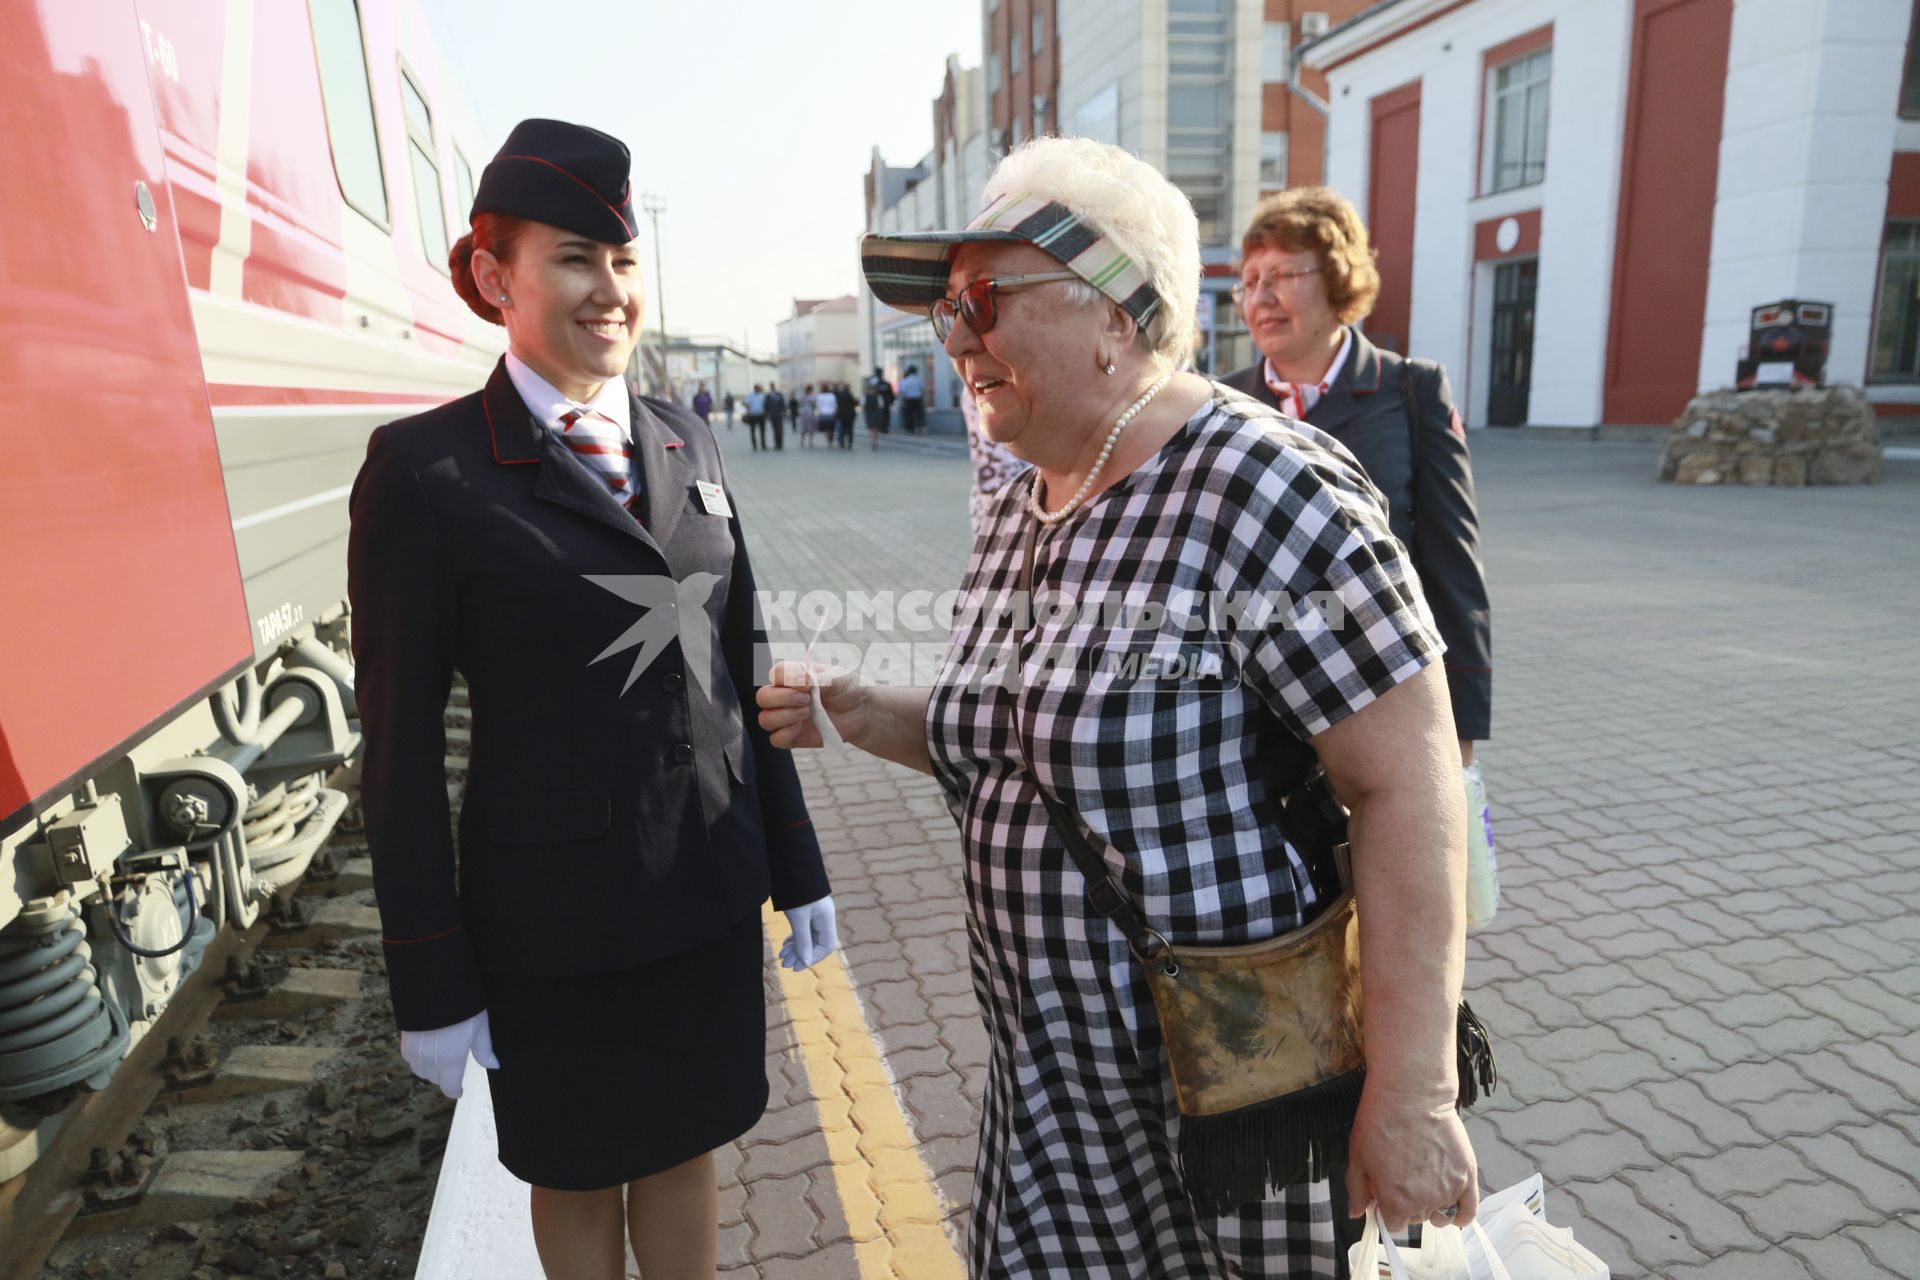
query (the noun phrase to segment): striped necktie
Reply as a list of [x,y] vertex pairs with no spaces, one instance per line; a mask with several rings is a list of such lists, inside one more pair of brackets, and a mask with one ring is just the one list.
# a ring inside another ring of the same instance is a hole
[[629,510],[635,510],[638,497],[632,475],[631,452],[618,425],[610,419],[590,409],[575,409],[561,415],[561,440],[593,472],[605,481],[616,500]]

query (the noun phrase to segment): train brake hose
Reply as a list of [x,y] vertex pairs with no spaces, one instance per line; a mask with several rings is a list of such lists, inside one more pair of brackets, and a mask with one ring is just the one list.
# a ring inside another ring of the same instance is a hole
[[[131,953],[142,958],[157,959],[170,957],[185,949],[195,933],[191,924],[184,926],[181,939],[175,944],[163,949],[147,949],[134,942],[121,919],[116,905],[110,897],[106,903],[108,918],[116,941]],[[188,919],[191,920],[199,915],[194,876],[189,862],[184,871],[188,902]]]

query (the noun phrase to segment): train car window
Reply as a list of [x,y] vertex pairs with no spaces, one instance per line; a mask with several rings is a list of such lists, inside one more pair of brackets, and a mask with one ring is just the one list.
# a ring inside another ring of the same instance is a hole
[[443,272],[447,272],[450,246],[432,128],[431,112],[423,95],[406,68],[402,66],[400,79],[407,127],[410,158],[423,251],[428,261]]
[[430,138],[432,133],[431,114],[425,100],[408,75],[403,72],[402,77],[403,101],[410,133],[415,131]]
[[460,203],[454,212],[456,219],[462,216],[470,216],[475,196],[475,183],[471,168],[461,151],[456,147],[453,151],[453,157],[457,197]]
[[371,96],[371,89],[357,0],[308,0],[309,10],[331,150],[339,186],[347,203],[384,229],[390,227],[390,211]]

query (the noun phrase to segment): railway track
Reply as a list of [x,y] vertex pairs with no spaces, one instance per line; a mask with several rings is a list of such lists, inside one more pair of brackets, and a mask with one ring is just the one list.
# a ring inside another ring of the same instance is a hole
[[[365,848],[356,825],[357,808],[348,812],[303,878],[282,891],[249,929],[223,928],[149,1034],[126,1057],[100,1092],[65,1092],[0,1122],[0,1156],[24,1142],[42,1146],[31,1166],[0,1186],[0,1280],[105,1276],[118,1280],[221,1280],[236,1276],[353,1280],[412,1274],[454,1105],[411,1075],[397,1053]],[[456,686],[447,711],[449,796],[456,804],[464,783],[470,718],[463,686]]]

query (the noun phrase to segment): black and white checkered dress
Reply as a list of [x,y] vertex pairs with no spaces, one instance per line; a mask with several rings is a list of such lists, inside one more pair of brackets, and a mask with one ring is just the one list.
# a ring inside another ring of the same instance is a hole
[[[932,758],[964,837],[973,977],[992,1043],[968,1249],[975,1279],[1333,1276],[1333,1239],[1327,1183],[1299,1186],[1222,1219],[1199,1219],[1182,1191],[1173,1157],[1178,1123],[1149,994],[1122,935],[1085,902],[1083,878],[1048,825],[1013,728],[1017,705],[1044,784],[1079,814],[1146,918],[1177,944],[1262,940],[1310,920],[1317,900],[1304,858],[1278,835],[1277,804],[1306,769],[1309,739],[1437,659],[1441,650],[1404,549],[1389,533],[1381,496],[1337,441],[1223,387],[1157,455],[1037,541],[1033,631],[986,608],[963,611],[928,710]],[[1031,473],[1002,488],[978,532],[965,586],[972,601],[1004,600],[1018,584],[1025,543],[1039,526],[1024,509]],[[1259,592],[1273,604],[1205,624],[1205,600],[1253,602]],[[1115,610],[1115,597],[1166,609]],[[1004,663],[1016,643],[1022,662],[1011,679]]]

